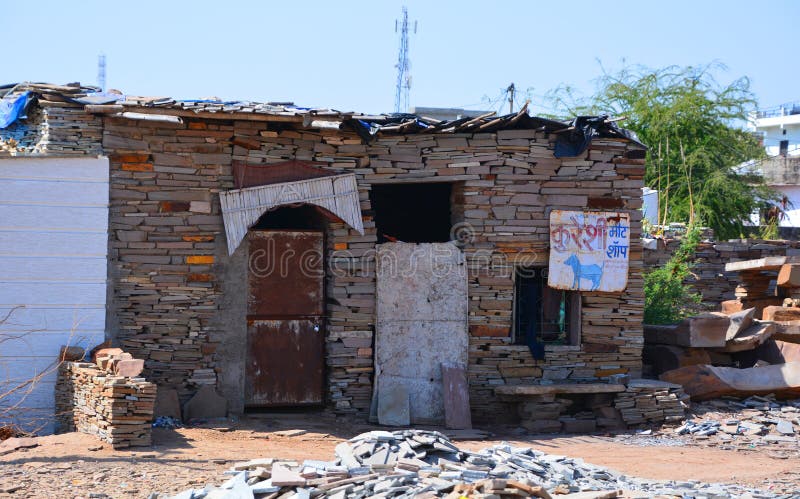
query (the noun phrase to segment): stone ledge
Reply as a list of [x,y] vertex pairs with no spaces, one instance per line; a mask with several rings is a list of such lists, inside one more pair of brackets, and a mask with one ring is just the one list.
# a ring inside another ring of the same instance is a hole
[[509,385],[496,387],[494,392],[498,395],[513,396],[533,396],[553,394],[583,394],[606,393],[613,393],[624,392],[627,388],[622,384],[592,383],[566,383],[564,384],[540,385]]

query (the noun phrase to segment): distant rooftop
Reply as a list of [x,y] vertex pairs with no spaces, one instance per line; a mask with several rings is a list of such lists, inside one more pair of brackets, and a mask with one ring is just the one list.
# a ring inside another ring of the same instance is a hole
[[780,105],[759,110],[755,113],[757,119],[778,117],[792,115],[796,115],[800,114],[800,102],[789,102]]

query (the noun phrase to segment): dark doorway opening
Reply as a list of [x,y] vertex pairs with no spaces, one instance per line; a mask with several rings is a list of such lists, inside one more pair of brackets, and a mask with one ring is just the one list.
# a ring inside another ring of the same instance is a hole
[[451,205],[452,187],[450,183],[422,183],[410,184],[372,185],[370,197],[378,235],[378,243],[392,242],[396,241],[417,243],[446,242],[451,240]]
[[271,230],[275,229],[298,230],[324,230],[326,226],[326,222],[330,220],[337,221],[335,217],[324,210],[316,206],[307,204],[301,205],[289,205],[276,208],[263,214],[259,220],[251,228],[251,230]]

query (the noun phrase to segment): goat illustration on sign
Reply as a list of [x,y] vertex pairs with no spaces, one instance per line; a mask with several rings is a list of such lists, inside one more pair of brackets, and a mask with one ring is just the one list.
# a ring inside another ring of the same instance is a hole
[[593,264],[589,264],[585,265],[581,263],[575,252],[570,257],[565,260],[565,264],[572,268],[573,276],[573,282],[572,287],[575,289],[580,289],[580,279],[588,279],[591,283],[590,292],[599,288],[603,273],[603,267]]

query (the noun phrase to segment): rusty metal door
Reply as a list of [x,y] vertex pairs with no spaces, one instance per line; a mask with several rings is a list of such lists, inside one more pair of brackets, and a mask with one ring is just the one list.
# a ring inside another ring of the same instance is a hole
[[252,231],[249,236],[248,285],[248,326],[245,392],[245,406],[250,407],[291,406],[321,404],[323,400],[324,383],[323,282],[323,236],[321,232],[309,231]]

